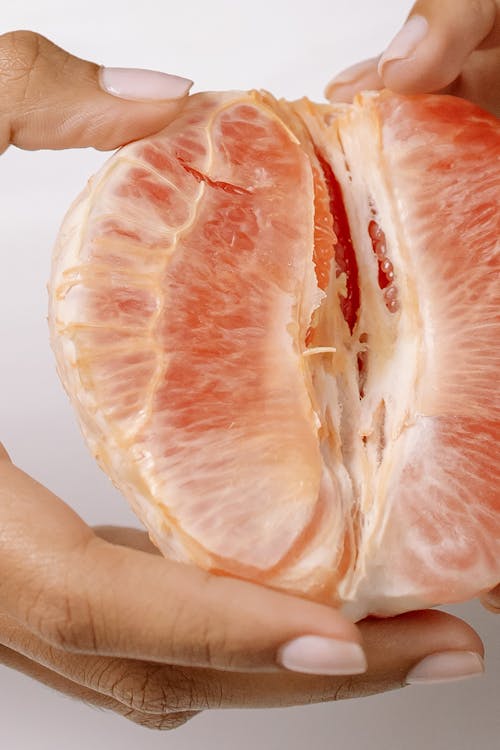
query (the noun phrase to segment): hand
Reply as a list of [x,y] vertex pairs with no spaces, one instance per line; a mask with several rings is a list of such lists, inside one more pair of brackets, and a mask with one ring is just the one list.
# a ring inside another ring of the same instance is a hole
[[481,601],[484,607],[493,613],[500,614],[500,583],[497,587],[488,593],[481,597]]
[[336,76],[326,88],[326,97],[333,101],[350,101],[359,90],[387,88],[405,94],[428,92],[449,93],[468,99],[500,117],[500,0],[419,0],[414,5],[406,24],[381,56],[355,65]]
[[[368,620],[356,627],[333,609],[245,582],[212,575],[162,558],[141,531],[108,528],[92,530],[67,505],[15,466],[0,448],[0,661],[62,692],[115,711],[142,725],[172,729],[204,708],[282,706],[366,695],[396,688],[410,681],[456,677],[481,670],[482,641],[463,621],[438,611],[424,611],[382,621]],[[0,152],[11,143],[27,149],[90,146],[106,150],[163,128],[180,109],[191,82],[155,73],[106,70],[73,57],[36,34],[17,32],[0,36]],[[111,86],[114,96],[102,89]]]

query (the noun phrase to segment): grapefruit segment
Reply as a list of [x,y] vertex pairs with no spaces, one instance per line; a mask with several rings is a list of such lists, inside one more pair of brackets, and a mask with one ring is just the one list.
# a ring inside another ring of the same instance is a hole
[[164,553],[221,574],[231,574],[344,607],[354,618],[465,599],[500,580],[500,505],[495,456],[499,416],[493,388],[498,370],[499,306],[498,264],[500,127],[497,121],[469,104],[448,97],[363,94],[351,107],[279,102],[264,92],[195,95],[177,119],[160,134],[122,148],[91,182],[67,215],[55,250],[50,293],[50,322],[58,369],[95,456],[129,500]]

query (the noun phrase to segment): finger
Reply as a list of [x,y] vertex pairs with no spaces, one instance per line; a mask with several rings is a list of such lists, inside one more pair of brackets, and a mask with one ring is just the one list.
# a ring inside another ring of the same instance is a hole
[[4,460],[10,462],[10,457],[4,445],[0,441],[0,460]]
[[[478,50],[472,53],[466,62],[461,73],[452,83],[436,92],[442,94],[452,94],[468,100],[500,118],[500,82],[498,72],[500,68],[500,47],[486,50]],[[378,57],[344,71],[330,82],[325,91],[325,96],[332,102],[351,102],[356,94],[363,90],[380,90],[384,84],[377,71],[377,63]]]
[[467,99],[500,118],[500,47],[492,49],[475,51],[468,59],[460,76],[448,87],[447,92]]
[[74,57],[40,35],[27,31],[15,31],[0,36],[0,153],[11,144],[26,149],[55,149],[92,146],[105,151],[160,130],[179,112],[191,84],[189,80],[156,72],[110,68],[101,69],[96,64]]
[[500,583],[496,588],[481,597],[481,602],[485,608],[494,613],[499,614],[500,612]]
[[326,87],[325,92],[325,97],[333,102],[351,102],[356,93],[363,90],[378,90],[384,87],[383,82],[378,72],[378,65],[379,57],[375,57],[356,64],[346,69],[333,78]]
[[379,61],[379,72],[386,87],[401,93],[433,92],[442,89],[450,84],[458,77],[471,53],[481,45],[491,45],[496,44],[500,33],[500,23],[498,6],[494,0],[439,0],[417,0],[405,25],[393,40]]
[[282,646],[305,635],[320,636],[320,641],[300,643],[293,648],[295,663],[299,657],[313,669],[354,673],[365,668],[358,629],[332,608],[273,591],[251,583],[211,575],[193,567],[168,561],[162,557],[108,543],[98,538],[68,506],[12,464],[0,461],[0,607],[39,637],[66,651],[92,653],[176,664],[209,666],[221,669],[279,671],[286,654]]
[[113,698],[83,686],[66,678],[9,648],[0,645],[0,664],[17,671],[62,694],[96,708],[111,710],[133,722],[147,728],[164,730],[177,728],[183,724],[198,713],[197,711],[166,714],[153,714],[130,708]]
[[152,541],[147,533],[138,529],[130,527],[104,526],[97,526],[92,529],[98,537],[112,544],[126,547],[151,554],[161,555],[160,551]]
[[[430,682],[429,661],[432,655],[439,671],[434,676],[434,681],[443,681],[466,676],[457,674],[455,666],[464,667],[459,655],[483,654],[482,644],[476,633],[463,621],[439,611],[424,611],[384,620],[367,620],[361,624],[367,649],[369,668],[366,674],[349,677],[321,677],[303,674],[263,674],[228,672],[197,668],[189,669],[123,659],[69,654],[51,647],[20,628],[14,621],[0,620],[2,637],[10,646],[71,680],[117,700],[132,710],[161,715],[174,711],[186,711],[228,707],[255,708],[299,705],[351,697],[359,697],[400,688],[425,659],[426,679]],[[447,654],[447,662],[438,654]]]

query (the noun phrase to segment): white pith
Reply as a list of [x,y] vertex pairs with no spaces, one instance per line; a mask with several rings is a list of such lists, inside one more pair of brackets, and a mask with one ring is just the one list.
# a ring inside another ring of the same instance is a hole
[[[418,306],[411,265],[400,220],[389,188],[384,179],[379,124],[365,100],[363,108],[358,103],[342,112],[324,107],[322,117],[311,117],[307,107],[298,110],[317,147],[330,165],[341,187],[357,261],[360,304],[358,319],[352,334],[339,309],[338,301],[343,281],[332,273],[327,298],[321,307],[317,330],[321,344],[331,345],[336,351],[306,358],[317,386],[315,396],[320,408],[319,418],[326,434],[322,449],[327,470],[344,481],[348,472],[350,516],[359,508],[363,522],[357,533],[357,560],[340,584],[339,591],[347,612],[355,617],[363,612],[364,604],[359,601],[358,590],[362,582],[367,596],[375,574],[366,567],[380,543],[391,510],[388,499],[388,483],[404,462],[400,437],[415,420],[419,382],[425,362],[425,326]],[[378,266],[367,226],[373,218],[385,233],[387,253],[393,264],[400,303],[399,312],[388,312],[378,281]],[[366,378],[361,398],[357,360],[359,352],[365,352]],[[337,455],[329,449],[328,438],[333,432],[342,443]]]
[[[352,336],[341,314],[338,296],[344,282],[332,273],[327,299],[316,286],[312,262],[304,286],[300,315],[302,337],[312,313],[323,299],[317,326],[323,345],[336,351],[306,351],[301,360],[307,381],[313,376],[316,384],[311,413],[317,431],[324,463],[321,494],[327,506],[328,519],[313,545],[269,582],[295,590],[308,587],[321,568],[325,579],[336,559],[343,534],[351,535],[357,554],[337,590],[352,616],[364,614],[366,607],[356,594],[360,584],[371,576],[365,565],[376,547],[391,511],[386,502],[388,478],[400,462],[397,439],[413,419],[418,378],[417,363],[422,361],[422,327],[411,282],[405,249],[394,207],[382,178],[380,143],[376,143],[377,125],[369,119],[366,109],[346,109],[344,119],[336,120],[341,110],[325,111],[323,119],[301,115],[317,147],[321,148],[342,188],[358,262],[361,305],[358,322]],[[61,378],[73,400],[78,393],[77,407],[84,432],[92,452],[115,483],[123,491],[165,554],[181,561],[192,558],[180,535],[169,528],[163,503],[155,500],[155,473],[150,460],[138,448],[129,445],[128,452],[135,461],[122,461],[123,444],[107,423],[90,393],[81,386],[72,337],[65,334],[65,326],[78,319],[79,309],[61,290],[67,289],[72,270],[80,264],[89,213],[98,200],[100,185],[111,180],[119,165],[115,158],[105,164],[70,210],[57,241],[51,283],[51,311],[52,339]],[[403,313],[388,312],[377,279],[377,263],[368,233],[372,205],[376,205],[376,220],[385,232],[389,258],[393,262]],[[357,354],[364,349],[367,353],[368,371],[363,400],[359,398]],[[357,507],[364,518],[362,528],[348,528]],[[196,550],[197,563],[210,566],[210,557]],[[337,451],[330,451],[328,435],[336,434]],[[364,168],[353,173],[349,166],[352,160]],[[130,150],[117,160],[133,160]],[[358,342],[361,334],[369,336],[366,344]],[[383,426],[380,422],[381,409],[386,413]],[[172,498],[176,496],[175,483],[171,485]],[[296,343],[298,351],[304,348],[299,339]],[[105,204],[99,210],[106,214]]]
[[[300,142],[313,164],[312,143],[323,154],[341,185],[358,262],[361,305],[358,322],[351,336],[339,306],[345,280],[331,272],[327,295],[318,288],[312,257],[308,257],[295,294],[284,295],[275,306],[266,336],[278,363],[265,371],[273,390],[289,388],[303,420],[303,454],[310,457],[310,436],[322,455],[302,471],[286,460],[274,486],[286,508],[271,508],[262,518],[259,543],[244,549],[235,526],[224,530],[224,515],[217,516],[217,506],[198,523],[197,514],[185,511],[190,501],[184,481],[192,467],[202,475],[211,468],[202,458],[180,468],[159,460],[133,437],[151,416],[151,402],[141,408],[127,429],[107,419],[93,389],[83,382],[72,332],[82,313],[77,298],[66,293],[79,279],[95,216],[114,212],[113,199],[107,205],[110,185],[122,179],[120,169],[139,162],[135,144],[128,145],[103,166],[68,212],[55,248],[49,293],[51,337],[60,377],[79,415],[81,426],[93,455],[132,505],[165,556],[220,571],[220,554],[257,568],[263,583],[344,606],[345,611],[356,620],[368,613],[390,614],[437,602],[413,581],[411,572],[392,569],[392,554],[401,548],[389,519],[396,516],[400,471],[418,455],[431,467],[438,442],[432,421],[421,416],[438,414],[446,397],[454,414],[460,395],[434,384],[444,369],[437,355],[433,324],[442,332],[448,318],[438,319],[434,299],[450,289],[433,281],[440,276],[428,261],[429,274],[413,265],[418,261],[418,236],[406,234],[405,206],[390,180],[393,173],[385,161],[392,145],[389,131],[382,146],[381,121],[368,93],[351,106],[312,106],[306,100],[289,105],[262,93],[231,93],[214,95],[214,112],[203,129],[209,148],[206,160],[195,166],[215,180],[227,178],[212,171],[215,159],[213,134],[207,135],[217,113],[238,103],[250,104],[281,124],[293,144]],[[388,312],[378,281],[377,262],[367,228],[373,218],[384,232],[398,292],[399,312]],[[251,508],[270,487],[264,472],[258,473],[265,437],[241,448],[255,453],[255,471],[247,465],[238,478],[252,488],[244,500]],[[159,265],[165,270],[182,234],[197,220],[197,209],[208,187],[200,181],[185,223],[170,232],[170,245]],[[454,317],[438,343],[441,360],[444,348],[454,363],[460,330]],[[308,252],[313,243],[312,173],[301,184],[305,196]],[[295,556],[294,542],[321,506],[323,521]],[[129,224],[154,237],[159,230],[153,219],[145,221],[140,206],[127,217]],[[418,532],[412,536],[429,571],[435,569],[433,552],[425,538],[419,547]],[[212,431],[211,435],[219,451],[238,441],[238,434]],[[354,552],[340,578],[333,583],[346,538]],[[357,357],[363,350],[367,378],[360,398]],[[203,434],[190,445],[194,455],[211,456]],[[469,588],[475,576],[482,581],[487,564],[480,558],[468,574]],[[220,507],[229,507],[232,490],[231,476],[227,473],[227,486],[221,486]],[[154,382],[159,382],[168,367],[166,352],[160,352]],[[313,313],[317,333],[306,350],[304,340]],[[450,486],[450,478],[438,467],[436,484]],[[264,164],[257,179],[264,185],[269,180]],[[298,533],[279,536],[280,523]],[[288,383],[282,372],[294,374]],[[265,227],[266,215],[258,218]],[[279,462],[279,444],[274,452]]]

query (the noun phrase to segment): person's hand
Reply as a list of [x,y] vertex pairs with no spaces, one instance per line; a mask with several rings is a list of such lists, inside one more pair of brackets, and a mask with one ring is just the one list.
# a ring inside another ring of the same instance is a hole
[[[357,697],[401,687],[405,682],[451,679],[481,671],[482,644],[478,636],[462,621],[438,611],[417,612],[386,620],[366,620],[357,628],[332,609],[241,581],[212,576],[197,569],[163,559],[141,531],[108,527],[92,531],[68,506],[13,465],[4,451],[0,458],[0,661],[62,692],[96,706],[108,708],[144,726],[164,729],[177,727],[200,710],[212,707],[273,707]],[[363,643],[369,666],[364,674],[364,655],[359,643]]]
[[[463,621],[438,611],[423,611],[385,620],[368,619],[357,627],[331,608],[242,581],[210,575],[193,567],[165,560],[138,530],[109,528],[92,530],[67,505],[16,467],[0,448],[0,663],[25,673],[55,689],[97,706],[107,707],[142,725],[172,729],[204,708],[281,706],[361,696],[396,688],[410,682],[451,679],[481,672],[483,648],[478,635]],[[106,150],[163,128],[182,106],[190,81],[142,71],[100,70],[96,65],[75,58],[44,39],[26,31],[0,36],[0,152],[12,144],[26,149],[94,146]],[[113,96],[102,88],[112,87]]]
[[481,602],[485,608],[492,612],[496,614],[500,614],[500,583],[496,588],[481,597]]
[[356,64],[335,77],[326,88],[326,97],[332,101],[351,101],[354,95],[361,90],[376,90],[384,87],[400,93],[411,94],[425,92],[450,93],[467,99],[500,117],[500,0],[420,0],[414,4],[406,24],[381,56]]

